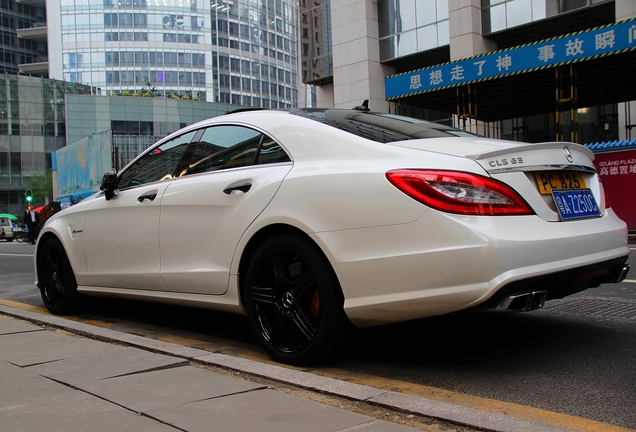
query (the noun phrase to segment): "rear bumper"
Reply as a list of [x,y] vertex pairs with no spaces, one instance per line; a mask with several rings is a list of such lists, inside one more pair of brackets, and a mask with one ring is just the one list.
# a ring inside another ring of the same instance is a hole
[[617,283],[625,279],[630,266],[625,263],[629,256],[624,256],[603,262],[522,280],[509,283],[501,288],[485,302],[467,310],[473,311],[480,310],[493,310],[497,311],[538,309],[543,306],[543,301],[528,308],[518,308],[521,306],[510,304],[504,308],[508,299],[521,297],[526,294],[545,293],[544,300],[560,299],[587,289],[597,287],[603,283]]
[[317,233],[314,238],[328,255],[340,282],[345,298],[345,313],[356,326],[365,327],[452,313],[465,310],[493,309],[510,294],[545,291],[545,297],[537,297],[540,305],[546,299],[560,298],[618,278],[629,253],[626,225],[609,209],[604,217],[573,222],[546,222],[535,216],[503,217],[463,217],[430,211],[414,223],[357,230]]

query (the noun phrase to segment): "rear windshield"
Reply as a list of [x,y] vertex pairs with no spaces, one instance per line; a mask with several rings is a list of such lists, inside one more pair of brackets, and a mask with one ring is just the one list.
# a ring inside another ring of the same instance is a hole
[[382,143],[387,143],[415,139],[447,137],[478,136],[478,135],[448,126],[408,117],[379,113],[351,110],[329,109],[293,109],[289,110],[292,114],[308,118],[367,139]]

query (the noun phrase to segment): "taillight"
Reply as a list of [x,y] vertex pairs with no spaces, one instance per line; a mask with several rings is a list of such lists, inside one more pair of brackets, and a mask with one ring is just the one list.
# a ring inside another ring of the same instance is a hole
[[608,189],[605,189],[601,181],[600,184],[600,186],[603,191],[604,198],[605,204],[605,208],[611,208],[609,196],[607,190]]
[[445,212],[468,215],[529,215],[534,213],[523,199],[516,192],[506,185],[491,178],[469,173],[461,172],[434,170],[404,169],[386,172],[386,178],[401,191],[416,200],[428,206]]

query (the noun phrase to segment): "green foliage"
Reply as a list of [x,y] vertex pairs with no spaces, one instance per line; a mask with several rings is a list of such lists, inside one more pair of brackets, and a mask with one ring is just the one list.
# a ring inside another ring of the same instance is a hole
[[33,193],[33,203],[36,207],[40,205],[44,204],[44,198],[51,197],[52,195],[52,170],[48,170],[42,175],[36,176],[30,178],[26,188],[31,190]]

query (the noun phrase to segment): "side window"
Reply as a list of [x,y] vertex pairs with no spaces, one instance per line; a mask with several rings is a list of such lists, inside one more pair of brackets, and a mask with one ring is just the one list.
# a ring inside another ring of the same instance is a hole
[[290,159],[286,152],[272,139],[266,136],[264,136],[261,146],[257,162],[258,165],[265,164],[269,164],[281,162],[289,162]]
[[136,186],[156,181],[173,178],[176,169],[196,131],[194,131],[175,138],[159,146],[147,153],[120,175],[119,182],[119,188],[122,189]]
[[256,157],[262,134],[246,127],[226,125],[228,126],[216,126],[208,128],[204,133],[196,148],[188,170],[188,174],[193,174],[210,171],[253,165]]

